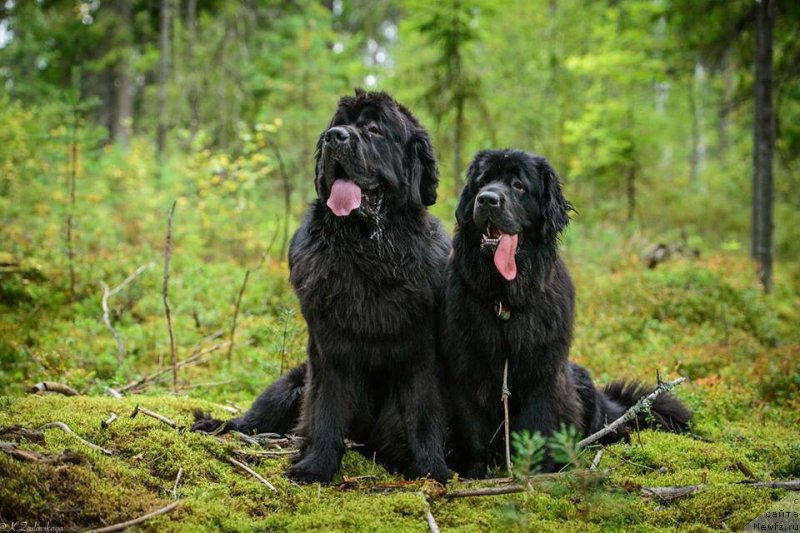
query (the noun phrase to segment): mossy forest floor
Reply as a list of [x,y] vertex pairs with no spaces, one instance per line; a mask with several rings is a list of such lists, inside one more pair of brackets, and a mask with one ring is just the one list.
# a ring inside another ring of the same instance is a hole
[[[288,457],[253,459],[247,464],[276,487],[276,493],[227,461],[237,449],[259,449],[234,438],[219,439],[186,431],[196,407],[225,418],[226,399],[245,406],[263,386],[303,358],[304,325],[285,281],[286,265],[270,259],[253,277],[243,299],[237,332],[237,346],[229,361],[224,349],[216,351],[208,362],[180,371],[181,392],[174,396],[165,382],[117,400],[103,391],[154,371],[165,349],[163,317],[159,314],[159,274],[152,269],[112,300],[112,318],[127,346],[125,364],[116,370],[116,343],[100,320],[99,292],[75,303],[48,302],[49,281],[3,278],[3,297],[14,296],[21,304],[4,307],[0,333],[4,357],[0,401],[0,426],[36,427],[61,420],[83,438],[114,453],[108,457],[56,428],[44,429],[44,442],[10,437],[22,449],[44,452],[76,451],[82,459],[76,463],[32,463],[0,453],[0,524],[19,522],[68,530],[100,527],[132,519],[169,504],[178,470],[184,470],[176,491],[180,506],[139,526],[144,531],[427,531],[426,503],[413,485],[392,492],[372,493],[368,486],[400,480],[358,453],[347,452],[339,475],[331,486],[297,486],[283,477]],[[590,484],[564,480],[539,485],[527,493],[451,500],[429,496],[430,509],[442,531],[569,531],[662,530],[694,531],[739,530],[786,493],[735,485],[745,478],[739,463],[761,480],[800,479],[800,322],[796,267],[779,266],[775,293],[764,297],[753,280],[752,265],[740,252],[711,251],[698,259],[679,258],[649,271],[639,261],[635,239],[620,246],[613,258],[589,248],[605,246],[597,239],[582,237],[580,254],[570,252],[579,237],[566,237],[565,254],[578,286],[578,316],[572,358],[589,367],[599,383],[618,377],[654,379],[658,370],[666,379],[686,374],[692,380],[675,391],[696,412],[695,432],[709,440],[642,430],[629,442],[607,447],[600,466],[609,472],[605,482]],[[214,263],[182,263],[177,250],[172,294],[181,359],[207,334],[228,326],[243,270]],[[702,483],[707,489],[669,503],[641,496],[640,486],[696,485]],[[24,389],[43,379],[64,382],[79,390],[82,395],[26,394]],[[177,421],[178,430],[147,416],[129,417],[137,404]],[[136,264],[111,270],[119,281]],[[100,425],[113,411],[119,418],[105,430]],[[342,477],[362,479],[343,490]],[[449,490],[483,485],[452,482]]]

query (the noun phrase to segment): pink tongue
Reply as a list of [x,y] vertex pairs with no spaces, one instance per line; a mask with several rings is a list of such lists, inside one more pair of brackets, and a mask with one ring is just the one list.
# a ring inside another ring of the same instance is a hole
[[517,268],[515,260],[515,255],[518,242],[518,235],[513,235],[501,234],[494,256],[494,262],[499,272],[506,280],[511,281],[517,276]]
[[340,217],[347,216],[361,205],[361,190],[359,186],[352,181],[348,180],[337,179],[333,183],[327,205],[335,215]]

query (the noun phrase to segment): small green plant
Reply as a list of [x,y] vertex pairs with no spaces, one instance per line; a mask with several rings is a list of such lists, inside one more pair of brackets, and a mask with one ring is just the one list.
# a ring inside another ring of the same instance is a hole
[[514,450],[513,461],[513,477],[522,478],[539,472],[545,457],[546,449],[546,439],[538,432],[531,432],[527,430],[512,433],[512,446]]
[[582,453],[582,449],[578,444],[582,437],[581,432],[575,427],[562,424],[560,430],[549,437],[542,436],[540,432],[531,432],[527,430],[513,433],[512,438],[512,445],[514,452],[512,461],[513,465],[513,477],[523,478],[540,472],[545,457],[548,452],[556,463],[578,468],[587,466]]
[[564,464],[570,467],[578,468],[586,466],[586,462],[583,458],[582,449],[579,444],[582,437],[581,432],[575,427],[562,424],[560,430],[554,433],[551,437],[547,439],[547,444],[556,463]]

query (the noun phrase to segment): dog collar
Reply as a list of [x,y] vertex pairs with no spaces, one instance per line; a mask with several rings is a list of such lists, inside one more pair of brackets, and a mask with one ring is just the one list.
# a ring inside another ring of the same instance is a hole
[[494,304],[494,311],[496,316],[504,321],[510,320],[512,312],[511,308],[503,304],[501,300],[497,299]]

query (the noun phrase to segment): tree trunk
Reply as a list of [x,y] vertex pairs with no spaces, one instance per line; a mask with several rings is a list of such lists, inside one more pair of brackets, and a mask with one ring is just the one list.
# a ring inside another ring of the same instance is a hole
[[462,181],[462,146],[464,123],[464,106],[465,104],[463,95],[456,95],[456,111],[454,137],[454,174],[453,191],[455,196],[459,195]]
[[159,67],[158,112],[158,121],[156,145],[157,153],[159,160],[163,157],[167,125],[166,115],[167,105],[166,85],[168,76],[170,49],[170,0],[161,0],[160,13]]
[[773,157],[775,137],[774,127],[775,121],[772,93],[773,73],[773,31],[775,20],[774,0],[761,0],[756,2],[755,100],[753,155],[753,194],[752,253],[758,265],[758,274],[765,292],[769,293],[772,287],[772,260],[773,206],[774,193],[773,186]]
[[729,107],[735,96],[734,75],[734,66],[732,58],[732,48],[730,45],[724,53],[720,67],[722,74],[722,80],[723,84],[721,100],[718,104],[717,117],[718,145],[718,156],[723,163],[727,163],[727,160],[731,144],[730,137],[731,123]]
[[199,107],[197,86],[194,78],[196,62],[195,57],[195,50],[197,23],[197,0],[187,0],[186,23],[188,33],[188,62],[192,79],[190,83],[188,98],[190,107],[190,127],[191,141],[193,141],[197,133],[199,125]]
[[122,53],[116,67],[115,91],[116,111],[112,126],[112,136],[115,142],[124,147],[128,147],[130,141],[132,113],[132,97],[130,69],[130,50],[132,39],[132,7],[131,0],[118,0],[116,4],[118,20],[117,33],[117,46],[122,48]]
[[631,162],[628,168],[626,179],[627,212],[627,221],[630,222],[634,221],[636,202],[636,162]]
[[690,99],[692,118],[692,151],[690,159],[690,184],[696,189],[700,189],[699,175],[702,171],[704,165],[706,154],[706,140],[703,132],[704,114],[703,98],[705,78],[705,69],[701,61],[697,60],[695,63],[693,83],[690,92]]

